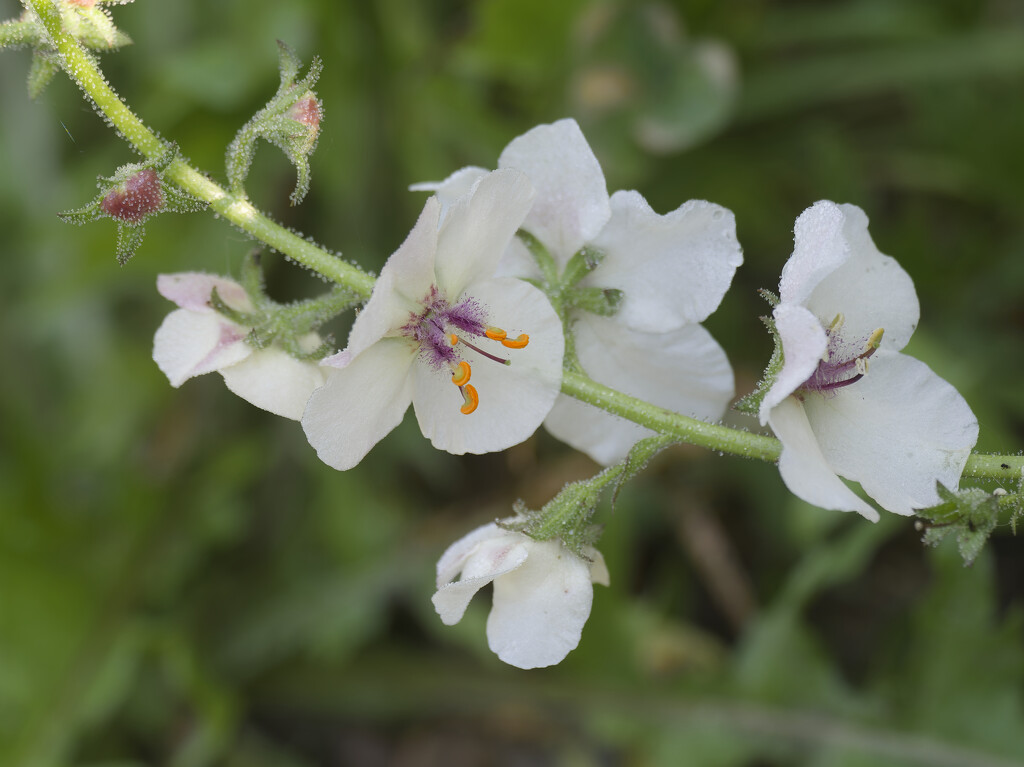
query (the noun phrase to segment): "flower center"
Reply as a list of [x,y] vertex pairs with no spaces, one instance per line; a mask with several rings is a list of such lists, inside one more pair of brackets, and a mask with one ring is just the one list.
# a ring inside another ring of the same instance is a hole
[[488,313],[485,307],[469,296],[453,306],[441,296],[435,285],[423,301],[424,310],[419,314],[411,314],[408,322],[401,329],[401,333],[418,344],[422,360],[435,369],[447,368],[452,372],[451,380],[464,399],[459,411],[467,415],[475,411],[479,404],[479,396],[475,387],[469,383],[472,373],[471,364],[462,356],[467,348],[485,359],[503,365],[510,365],[512,360],[486,350],[479,345],[495,341],[501,346],[493,350],[526,348],[530,337],[524,333],[512,339],[505,330],[488,324]]
[[853,384],[860,380],[868,371],[868,360],[879,347],[884,332],[883,328],[877,328],[865,339],[849,340],[843,337],[841,330],[844,322],[843,314],[838,314],[826,331],[828,342],[826,350],[815,371],[800,388],[804,391],[827,393]]

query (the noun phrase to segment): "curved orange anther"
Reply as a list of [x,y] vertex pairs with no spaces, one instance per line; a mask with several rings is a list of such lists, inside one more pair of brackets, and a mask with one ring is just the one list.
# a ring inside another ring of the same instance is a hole
[[475,388],[468,384],[461,388],[465,399],[465,403],[460,409],[460,413],[467,415],[471,414],[477,409],[479,402],[479,396]]
[[519,349],[526,347],[529,342],[529,336],[526,334],[521,334],[515,339],[505,339],[501,340],[502,345],[508,348]]
[[454,372],[454,374],[451,379],[452,383],[459,387],[463,386],[469,382],[471,375],[471,369],[469,363],[463,360],[458,363],[457,369]]
[[491,327],[487,327],[484,332],[487,338],[497,341],[502,341],[508,336],[505,330],[493,326]]
[[455,346],[458,343],[459,339],[457,335],[453,333],[449,335],[449,341],[451,346]]

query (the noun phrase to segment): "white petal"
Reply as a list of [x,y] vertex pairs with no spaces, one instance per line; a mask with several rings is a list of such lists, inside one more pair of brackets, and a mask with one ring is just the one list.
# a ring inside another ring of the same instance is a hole
[[533,190],[526,175],[514,170],[499,170],[486,175],[477,182],[471,193],[454,202],[448,212],[438,236],[436,263],[437,283],[443,295],[454,303],[469,284],[493,276],[502,256],[530,208],[533,198]]
[[799,305],[780,303],[773,312],[776,328],[782,341],[784,361],[775,382],[764,397],[760,409],[760,420],[762,425],[767,424],[769,412],[805,383],[817,368],[828,345],[827,336],[818,319],[808,310]]
[[404,242],[389,258],[382,269],[369,300],[357,316],[350,332],[346,350],[352,356],[357,356],[384,336],[396,333],[409,319],[411,314],[422,311],[423,301],[435,287],[435,256],[437,248],[438,224],[441,206],[436,197],[431,197],[427,201],[419,218]]
[[839,206],[843,216],[842,235],[849,254],[847,260],[821,280],[807,299],[806,306],[825,323],[830,323],[838,313],[843,313],[842,335],[846,340],[867,339],[878,327],[885,330],[880,348],[898,351],[907,344],[919,320],[919,304],[911,278],[894,259],[879,252],[868,232],[868,219],[860,208],[848,204]]
[[399,424],[411,400],[412,382],[409,374],[416,350],[404,339],[383,339],[351,359],[344,369],[328,368],[325,384],[311,395],[302,418],[302,424],[308,440],[323,461],[336,469],[345,470],[354,467],[375,444]]
[[471,339],[480,348],[512,362],[506,366],[483,357],[471,350],[459,348],[463,358],[471,364],[471,382],[479,394],[479,406],[473,414],[465,415],[460,412],[463,401],[461,393],[451,382],[451,372],[446,369],[435,369],[424,363],[415,365],[414,407],[421,430],[437,448],[456,454],[498,451],[519,443],[530,437],[551,409],[560,389],[564,343],[561,323],[545,295],[532,285],[512,278],[500,278],[472,284],[465,292],[488,309],[491,324],[504,328],[513,339],[525,331],[531,339],[524,349],[508,349],[486,338]]
[[787,397],[770,411],[768,422],[782,443],[782,451],[779,463],[780,474],[788,489],[804,501],[823,508],[841,511],[855,511],[871,521],[878,521],[879,513],[860,498],[841,481],[822,453],[817,434],[812,429],[803,405],[792,397]]
[[209,303],[214,287],[227,306],[240,311],[249,312],[253,310],[251,302],[241,285],[230,279],[208,274],[195,272],[164,274],[158,275],[157,288],[161,295],[176,303],[179,307],[202,313],[214,313]]
[[154,339],[153,359],[168,378],[172,386],[177,387],[189,378],[214,371],[240,362],[250,355],[253,350],[244,340],[248,331],[214,313],[200,313],[184,309],[179,309],[170,313],[157,330]]
[[518,237],[513,237],[501,258],[494,274],[495,277],[513,277],[530,280],[538,280],[543,279],[543,275],[535,259],[528,249]]
[[494,579],[494,604],[487,622],[487,633],[489,645],[502,661],[523,669],[546,667],[560,662],[579,642],[583,627],[590,613],[593,596],[589,564],[570,552],[556,541],[531,542],[527,561],[517,569]]
[[590,546],[584,551],[590,560],[590,578],[592,582],[606,586],[610,585],[610,575],[606,564],[602,554]]
[[[850,257],[849,245],[843,231],[845,216],[840,206],[830,201],[819,201],[805,211],[797,218],[794,229],[794,251],[782,270],[780,282],[780,297],[782,302],[805,305],[812,292],[822,280],[842,265]],[[831,323],[831,317],[824,322]]]
[[866,492],[887,510],[908,516],[913,510],[940,503],[936,490],[936,481],[955,489],[978,434],[978,423],[966,402],[952,386],[933,372],[925,363],[899,353],[881,349],[870,359],[867,375],[855,383],[837,390],[830,396],[808,396],[805,403],[808,418],[828,462],[842,476],[860,482]]
[[[706,421],[719,420],[734,392],[733,374],[724,351],[701,325],[687,325],[671,333],[649,334],[635,332],[621,326],[614,319],[585,314],[575,324],[577,355],[583,368],[594,380],[667,409]],[[635,442],[655,433],[632,422],[563,395],[558,400],[545,422],[546,429],[557,438],[584,452],[600,464],[609,465],[623,459]]]
[[475,183],[490,172],[485,169],[473,166],[469,166],[456,171],[441,182],[424,182],[409,186],[410,191],[429,191],[435,193],[442,205],[441,218],[442,223],[451,205],[461,197],[469,193]]
[[725,208],[703,201],[689,201],[665,216],[656,214],[639,193],[619,191],[611,197],[611,219],[591,245],[605,254],[604,260],[581,284],[624,290],[624,298],[615,319],[633,329],[652,333],[676,329],[686,323],[701,322],[717,308],[742,260],[742,251],[736,239],[734,215]]
[[324,383],[324,369],[314,362],[295,359],[278,346],[271,346],[265,349],[255,351],[245,360],[220,371],[229,390],[254,405],[277,415],[295,420],[301,419],[307,402],[313,391]]
[[437,567],[436,585],[438,589],[445,584],[454,581],[465,565],[466,561],[479,547],[482,542],[509,533],[493,523],[488,523],[477,528],[450,545],[439,559]]
[[485,536],[474,545],[463,566],[462,578],[458,581],[440,585],[431,600],[445,625],[453,625],[461,619],[471,599],[479,589],[499,577],[518,569],[527,559],[531,547],[535,544],[525,535],[498,530],[491,536]]
[[604,175],[598,162],[575,120],[565,119],[549,125],[542,125],[511,141],[499,157],[499,168],[518,168],[526,173],[537,192],[534,204],[522,227],[547,246],[557,264],[563,268],[574,253],[598,234],[610,217],[609,200]]

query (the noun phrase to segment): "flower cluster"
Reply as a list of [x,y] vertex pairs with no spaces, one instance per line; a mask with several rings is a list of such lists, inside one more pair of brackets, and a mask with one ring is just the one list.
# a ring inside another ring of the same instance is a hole
[[[563,364],[613,388],[678,413],[707,421],[719,420],[733,394],[733,373],[723,349],[700,324],[717,308],[743,259],[731,212],[710,202],[691,201],[661,216],[635,190],[608,194],[602,169],[574,120],[564,120],[528,131],[505,147],[494,171],[471,167],[415,189],[433,191],[411,232],[386,263],[342,350],[330,355],[316,328],[351,302],[305,312],[273,304],[250,282],[193,273],[161,276],[158,290],[179,306],[157,331],[153,357],[175,387],[192,376],[218,370],[231,390],[263,409],[297,420],[322,461],[339,470],[352,468],[401,421],[411,404],[420,429],[435,447],[455,454],[497,452],[528,439],[543,422],[549,432],[609,467],[591,490],[622,474],[636,473],[648,429],[561,394]],[[978,433],[978,423],[961,395],[923,363],[901,353],[918,323],[919,308],[911,279],[892,258],[879,252],[867,232],[867,218],[858,207],[819,201],[796,221],[794,253],[784,267],[769,323],[777,349],[760,387],[739,405],[771,427],[781,442],[780,473],[789,490],[810,503],[878,519],[878,511],[842,481],[855,480],[881,508],[903,515],[937,503],[956,487]],[[439,560],[434,606],[445,625],[459,622],[476,591],[493,582],[493,607],[487,622],[488,643],[501,660],[524,669],[558,664],[578,643],[593,600],[593,583],[609,584],[608,572],[587,521],[597,500],[570,486],[525,526],[513,520],[481,526],[451,546]],[[290,119],[318,128],[318,102],[292,100]],[[586,513],[554,517],[554,507]],[[306,320],[285,331],[289,316]]]

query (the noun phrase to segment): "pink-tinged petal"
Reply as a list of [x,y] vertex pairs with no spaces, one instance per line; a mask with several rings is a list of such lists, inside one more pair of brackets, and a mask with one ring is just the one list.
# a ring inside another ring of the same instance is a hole
[[673,330],[687,323],[702,322],[717,308],[743,258],[736,234],[733,214],[725,208],[703,201],[689,201],[665,216],[655,213],[640,194],[634,191],[619,191],[611,197],[611,219],[591,245],[606,256],[600,265],[583,281],[583,285],[623,290],[625,294],[615,319],[631,329],[651,333]]
[[239,363],[251,354],[253,350],[245,341],[247,331],[214,313],[199,313],[183,309],[179,309],[169,314],[156,332],[154,339],[153,359],[168,378],[172,386],[177,387],[190,378]]
[[542,125],[513,140],[499,157],[499,167],[519,169],[527,174],[538,194],[523,226],[547,247],[560,268],[564,268],[573,254],[594,238],[606,224],[611,214],[605,179],[600,165],[575,121],[569,118],[549,125]]
[[847,339],[867,339],[876,328],[885,329],[880,348],[898,351],[906,345],[917,325],[919,317],[919,305],[912,279],[893,258],[879,252],[868,232],[868,219],[862,210],[854,205],[845,204],[838,207],[843,215],[842,233],[849,255],[846,261],[821,280],[808,297],[805,306],[826,324],[830,324],[837,314],[843,314],[842,336]]
[[[819,201],[802,213],[796,220],[794,231],[794,251],[782,270],[780,282],[780,297],[782,302],[804,305],[820,282],[846,262],[850,255],[849,243],[844,235],[845,214],[839,205],[828,201]],[[823,321],[830,324],[832,317]]]
[[438,225],[441,206],[436,197],[431,197],[427,201],[419,218],[404,242],[390,257],[382,269],[369,300],[357,316],[350,333],[346,350],[351,356],[357,356],[385,336],[397,335],[401,327],[407,323],[412,315],[423,311],[422,301],[435,289],[435,256],[437,248]]
[[[632,331],[620,325],[613,319],[584,314],[575,323],[577,356],[584,370],[596,381],[669,410],[706,421],[715,421],[721,418],[734,393],[733,373],[724,351],[701,325],[687,325],[670,333],[649,334]],[[543,424],[552,435],[586,454],[599,463],[609,465],[623,459],[636,442],[655,433],[634,423],[561,394]]]
[[465,293],[487,309],[491,324],[504,328],[512,339],[525,332],[530,341],[524,349],[507,349],[497,342],[484,338],[472,338],[472,344],[512,363],[507,366],[483,357],[469,348],[459,351],[472,368],[471,383],[479,393],[479,407],[468,416],[460,412],[464,397],[451,381],[452,371],[422,363],[415,365],[414,407],[421,430],[435,447],[455,454],[492,452],[505,449],[530,437],[549,412],[560,390],[564,341],[561,323],[545,295],[532,285],[512,278],[501,278],[472,284]]
[[523,669],[546,667],[561,662],[579,643],[584,625],[591,611],[593,592],[590,574],[590,565],[554,541],[530,543],[528,559],[518,568],[494,580],[494,604],[487,622],[487,634],[489,645],[502,661]]
[[502,256],[529,210],[533,199],[533,190],[526,176],[517,170],[499,170],[488,174],[477,181],[470,193],[452,203],[438,236],[436,263],[437,284],[449,301],[455,302],[469,284],[493,276]]
[[534,543],[526,536],[497,529],[489,535],[478,540],[464,563],[461,580],[440,585],[431,600],[444,624],[453,625],[461,620],[470,601],[479,589],[498,578],[503,577],[521,567],[526,560]]
[[818,434],[813,430],[803,405],[792,397],[788,397],[771,410],[768,419],[769,424],[782,443],[782,451],[779,463],[780,474],[788,489],[801,499],[821,508],[842,511],[855,511],[871,521],[878,521],[879,513],[859,497],[843,483],[822,452]]
[[424,182],[409,186],[410,191],[422,191],[433,192],[438,198],[442,205],[441,218],[442,223],[451,205],[461,197],[468,194],[475,183],[488,174],[486,169],[473,166],[469,166],[456,171],[441,182]]
[[325,384],[311,394],[302,418],[302,425],[308,440],[325,463],[339,470],[346,470],[358,464],[374,445],[399,424],[411,400],[412,382],[409,374],[415,357],[415,348],[403,339],[383,339],[353,358],[344,369],[327,368]]
[[769,412],[804,384],[817,368],[828,345],[827,336],[818,319],[810,311],[799,305],[780,303],[773,312],[777,331],[781,339],[784,358],[783,365],[774,383],[765,396],[760,407],[760,419],[762,426],[768,422]]
[[177,304],[181,308],[200,313],[215,313],[209,303],[214,288],[226,305],[233,309],[243,312],[251,312],[254,308],[249,298],[240,284],[230,279],[208,274],[195,272],[157,275],[157,288],[161,295]]
[[324,383],[326,369],[322,368],[315,362],[295,359],[276,345],[264,349],[255,351],[246,359],[239,363],[219,370],[229,390],[254,405],[277,415],[294,420],[301,420],[307,402],[313,391]]
[[438,589],[444,585],[453,581],[462,571],[468,559],[479,547],[483,542],[509,533],[493,523],[488,523],[477,528],[449,546],[438,561],[437,568],[436,585]]
[[867,373],[859,381],[827,395],[808,396],[804,405],[810,423],[825,458],[838,474],[861,483],[865,491],[886,510],[905,515],[940,502],[936,492],[936,480],[955,490],[978,435],[978,423],[966,402],[953,386],[937,375],[924,363],[896,352],[880,349],[869,361]]

